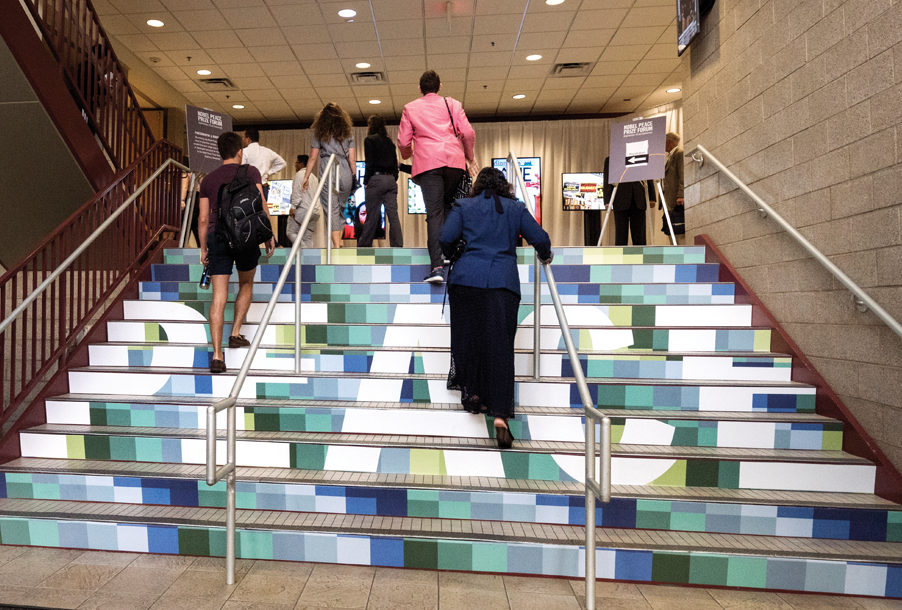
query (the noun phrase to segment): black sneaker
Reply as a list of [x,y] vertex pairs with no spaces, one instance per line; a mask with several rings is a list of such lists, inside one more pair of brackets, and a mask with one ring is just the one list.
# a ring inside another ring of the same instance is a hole
[[430,273],[424,280],[425,283],[436,284],[442,284],[444,281],[444,272],[442,268],[434,268]]

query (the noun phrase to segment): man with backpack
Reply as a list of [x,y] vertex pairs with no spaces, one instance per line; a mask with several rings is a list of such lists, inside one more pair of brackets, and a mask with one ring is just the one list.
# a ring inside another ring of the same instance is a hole
[[208,275],[212,278],[213,296],[209,319],[213,351],[210,369],[213,373],[226,372],[222,341],[225,308],[228,298],[229,279],[234,265],[238,272],[239,288],[235,303],[233,323],[228,348],[248,347],[250,343],[240,332],[251,301],[255,271],[260,257],[259,244],[265,243],[267,258],[273,254],[275,242],[263,193],[260,172],[251,165],[242,165],[242,137],[233,132],[224,132],[219,137],[217,143],[223,165],[206,176],[201,183],[199,228],[201,252],[200,257]]

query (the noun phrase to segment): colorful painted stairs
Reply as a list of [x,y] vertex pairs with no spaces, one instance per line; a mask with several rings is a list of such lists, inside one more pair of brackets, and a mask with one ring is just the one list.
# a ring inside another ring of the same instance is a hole
[[[321,250],[305,251],[302,272],[303,373],[294,374],[294,276],[289,278],[238,402],[238,557],[578,577],[584,568],[583,425],[581,402],[545,285],[541,305],[541,379],[532,379],[532,251],[519,251],[523,295],[517,336],[515,447],[499,452],[490,420],[461,411],[457,394],[445,388],[449,359],[448,309],[442,314],[443,288],[421,283],[429,261],[423,249],[345,249],[334,252],[331,266]],[[817,388],[793,381],[791,356],[776,352],[773,329],[753,326],[753,306],[734,303],[735,285],[718,281],[719,265],[707,263],[704,247],[557,248],[554,269],[592,399],[613,421],[612,502],[598,507],[598,577],[632,581],[902,597],[902,507],[875,495],[876,464],[843,451],[844,424],[815,412]],[[224,556],[224,483],[209,488],[203,480],[205,409],[230,390],[247,349],[226,350],[227,374],[211,375],[208,315],[211,293],[196,286],[201,272],[194,250],[169,250],[134,299],[122,302],[122,319],[107,321],[107,341],[88,345],[89,365],[68,370],[68,393],[46,399],[46,423],[20,432],[21,457],[0,466],[0,543],[173,554]],[[252,337],[285,260],[281,250],[260,265],[245,334]]]

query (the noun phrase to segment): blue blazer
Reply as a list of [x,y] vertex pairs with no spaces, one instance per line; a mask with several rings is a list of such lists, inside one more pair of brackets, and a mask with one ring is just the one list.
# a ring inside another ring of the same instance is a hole
[[549,236],[539,225],[523,203],[507,198],[500,198],[503,213],[497,213],[494,198],[486,191],[474,197],[457,200],[445,222],[440,241],[441,248],[446,257],[450,256],[458,239],[463,238],[467,243],[465,252],[453,266],[448,280],[450,284],[482,288],[504,288],[520,294],[520,280],[518,272],[516,248],[520,235],[532,246],[543,260],[551,256],[551,246]]

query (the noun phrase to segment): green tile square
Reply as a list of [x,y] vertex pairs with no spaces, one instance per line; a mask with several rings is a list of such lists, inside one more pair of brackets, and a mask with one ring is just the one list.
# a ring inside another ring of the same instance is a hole
[[163,462],[162,438],[147,438],[139,437],[134,439],[135,443],[135,453],[137,461],[156,462]]
[[658,583],[666,583],[685,584],[689,583],[690,573],[690,556],[686,554],[654,552],[652,562],[652,581]]
[[471,506],[470,502],[463,501],[459,502],[455,501],[443,501],[438,504],[439,510],[438,517],[446,519],[471,519]]
[[30,542],[29,544],[33,546],[52,547],[60,547],[59,537],[58,522],[49,520],[36,519],[29,521],[28,525]]
[[691,447],[700,446],[699,443],[700,430],[698,428],[685,426],[677,426],[675,429],[673,438],[671,442],[671,446]]
[[652,408],[654,405],[654,386],[626,386],[625,399],[626,408]]
[[209,532],[207,529],[179,527],[178,532],[179,554],[184,555],[190,555],[209,556],[210,549],[209,538]]
[[257,509],[257,494],[253,492],[242,492],[236,492],[236,507],[239,509]]
[[637,511],[636,516],[636,528],[643,529],[652,529],[667,530],[671,529],[671,515],[669,512],[657,511]]
[[635,326],[646,326],[651,327],[655,326],[656,314],[656,306],[633,306],[632,311],[632,324]]
[[719,461],[715,460],[693,459],[688,459],[686,466],[686,487],[718,487]]
[[221,481],[213,486],[209,486],[203,481],[198,481],[198,496],[199,506],[207,507],[222,508],[226,507],[226,485],[225,481]]
[[[84,435],[84,459],[111,460],[111,455],[110,443],[109,441],[110,437],[93,435]],[[70,453],[70,459],[74,459]]]
[[308,414],[305,416],[304,431],[311,432],[341,432],[341,430],[332,430],[332,417],[328,414]]
[[332,327],[321,325],[307,325],[303,328],[305,329],[305,341],[307,344],[318,345],[325,345],[329,343],[329,339],[330,331],[333,330],[337,331],[338,327]]
[[212,528],[208,530],[209,538],[209,556],[214,557],[226,557],[226,531],[224,527],[220,528]]
[[409,568],[438,569],[438,541],[404,539],[404,567]]
[[346,318],[346,307],[344,304],[336,303],[330,303],[327,307],[327,321],[330,323],[341,323],[350,322]]
[[273,560],[273,543],[272,532],[243,530],[238,532],[236,551],[236,555],[244,559],[254,559]]
[[468,571],[472,569],[472,560],[473,546],[471,542],[457,541],[440,541],[438,544],[438,569]]
[[887,523],[887,533],[886,542],[902,542],[902,523]]
[[507,563],[508,545],[500,543],[483,543],[473,542],[472,561],[472,570],[479,572],[495,572],[502,573],[507,572]]
[[407,512],[409,517],[438,518],[440,517],[440,503],[436,501],[408,500]]
[[537,480],[556,481],[560,480],[561,469],[554,460],[553,456],[542,454],[527,454],[529,459],[528,462],[528,478],[532,480]]
[[716,428],[705,427],[707,428],[699,428],[698,433],[697,446],[702,447],[717,447],[718,429]]
[[108,425],[120,425],[138,427],[156,427],[156,413],[151,410],[136,410],[134,411],[124,411],[123,416],[124,423],[111,423]]
[[350,327],[345,327],[347,330],[347,338],[344,344],[354,346],[367,346],[371,344],[371,333],[372,327],[368,326],[352,326]]
[[[109,454],[112,459],[123,461],[134,461],[138,459],[136,451],[136,439],[132,437],[109,437]],[[153,461],[151,460],[141,460],[144,461]]]
[[[44,484],[40,483],[34,483],[32,488],[33,498],[37,499],[60,500],[60,485],[55,483],[48,483]],[[16,497],[10,495],[8,488],[7,493],[8,497]]]
[[295,468],[315,470],[323,470],[325,465],[326,455],[329,447],[325,445],[301,444],[294,444],[294,450],[291,454],[292,457],[290,467]]
[[277,412],[278,421],[277,425],[280,431],[290,431],[303,432],[309,430],[309,420],[306,414],[306,409],[287,409],[277,410],[273,409]]
[[626,393],[625,386],[615,385],[598,385],[598,391],[597,406],[601,407],[616,408],[624,408],[625,398]]
[[118,425],[123,425],[121,424],[108,424],[108,410],[103,403],[90,403],[89,412],[89,420],[91,425],[95,426]]
[[823,433],[822,450],[834,450],[838,451],[842,449],[843,437],[842,431],[825,431]]
[[519,453],[515,453],[507,451],[502,451],[501,456],[505,477],[509,479],[527,479],[529,474],[529,454]]
[[281,431],[280,418],[280,414],[271,412],[265,413],[258,412],[253,413],[254,429],[260,431]]
[[704,532],[706,529],[706,515],[697,513],[674,512],[671,516],[671,529],[682,531],[689,531]]
[[718,477],[718,487],[725,489],[738,489],[740,476],[741,462],[731,461],[722,461],[720,465]]
[[4,518],[0,520],[0,543],[10,545],[30,545],[29,521],[25,519],[16,519]]
[[764,588],[766,584],[767,566],[767,558],[763,557],[728,556],[728,569],[726,586],[735,587],[760,588]]
[[729,557],[722,555],[691,554],[689,583],[694,584],[722,586],[726,585],[728,578],[728,571]]

